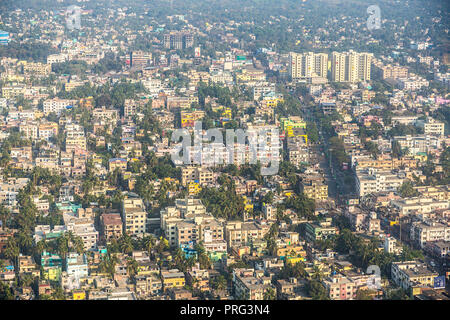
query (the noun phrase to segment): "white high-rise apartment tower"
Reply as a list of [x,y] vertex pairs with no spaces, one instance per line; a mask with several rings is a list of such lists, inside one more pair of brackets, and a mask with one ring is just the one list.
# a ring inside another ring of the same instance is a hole
[[319,53],[317,54],[312,52],[304,53],[295,53],[291,52],[289,58],[289,69],[290,75],[293,80],[301,80],[313,78],[327,78],[328,60],[328,55],[324,53]]
[[331,80],[337,82],[350,82],[352,83],[360,81],[365,81],[370,80],[371,68],[371,61],[374,55],[370,53],[360,53],[352,51],[342,53],[334,52],[333,51],[331,61]]

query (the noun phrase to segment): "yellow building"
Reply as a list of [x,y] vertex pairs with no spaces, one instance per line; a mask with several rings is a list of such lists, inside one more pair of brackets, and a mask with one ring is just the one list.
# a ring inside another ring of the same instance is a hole
[[232,112],[231,108],[227,108],[229,107],[225,108],[224,109],[222,112],[222,117],[229,119],[233,118],[232,117]]
[[195,110],[197,111],[189,111],[191,112],[185,111],[181,111],[180,115],[181,119],[181,126],[182,128],[189,127],[193,127],[195,122],[196,121],[200,120],[205,117],[205,112],[200,110]]
[[74,137],[67,137],[66,140],[66,150],[71,149],[78,147],[81,149],[86,150],[87,146],[86,138],[83,136],[76,136]]
[[426,153],[422,153],[420,152],[416,154],[415,154],[413,158],[416,160],[417,160],[422,163],[426,162],[428,158]]
[[301,256],[286,256],[286,263],[292,265],[294,265],[298,263],[298,262],[302,262],[305,261],[305,257]]
[[253,69],[242,69],[240,72],[236,73],[236,80],[239,82],[257,82],[264,81],[266,80],[266,76],[263,70]]
[[295,116],[291,116],[293,117],[286,118],[282,118],[280,119],[282,126],[282,130],[286,131],[287,130],[291,130],[294,128],[301,128],[306,129],[306,123],[301,117]]
[[26,88],[25,86],[19,86],[21,85],[17,86],[6,86],[2,87],[2,97],[8,99],[16,98],[17,97],[25,94]]
[[293,116],[293,117],[286,118],[282,118],[281,121],[282,130],[284,131],[287,137],[302,137],[305,139],[305,143],[307,143],[307,135],[304,130],[306,129],[306,123],[302,118],[297,116]]
[[88,96],[90,97],[80,99],[79,102],[79,106],[83,108],[92,109],[94,106],[94,98],[92,96]]
[[316,201],[326,201],[328,198],[328,185],[325,184],[320,181],[316,181],[311,180],[307,181],[304,181],[302,185],[303,191],[302,189],[303,192],[307,197]]
[[80,81],[70,81],[66,83],[65,82],[64,87],[65,91],[70,92],[72,91],[78,87],[80,87],[84,85],[84,82]]
[[23,76],[15,74],[8,74],[2,77],[7,82],[22,82],[26,79]]
[[282,95],[271,92],[270,92],[263,97],[263,99],[262,103],[266,105],[267,107],[271,107],[273,108],[277,106],[280,103],[284,102],[284,99]]
[[244,204],[244,210],[248,212],[253,212],[254,206],[252,202],[251,204],[251,200],[249,200],[246,196],[243,196]]
[[369,101],[373,99],[374,97],[375,99],[375,91],[363,90],[361,94],[362,100],[363,101]]
[[119,169],[121,171],[125,171],[127,168],[127,160],[122,158],[111,158],[113,159],[109,159],[109,171],[113,173],[116,168]]
[[34,114],[35,118],[35,119],[39,119],[43,117],[44,117],[44,113],[43,112],[39,110],[35,110]]
[[164,181],[170,184],[172,183],[176,185],[180,184],[179,183],[179,180],[175,179],[176,178],[167,177],[163,179],[165,180]]
[[446,200],[450,199],[450,188],[449,188],[445,185],[441,186],[424,186],[414,187],[414,189],[418,191],[421,195],[422,197],[427,198],[431,198],[442,201],[446,201]]
[[285,245],[277,247],[276,255],[280,257],[288,256],[292,256],[301,255],[306,256],[306,250],[305,252],[303,246],[294,244],[290,245]]
[[181,288],[185,286],[185,276],[183,272],[181,272],[177,269],[171,269],[173,270],[166,271],[162,271],[161,274],[163,289],[165,291],[170,288]]
[[86,292],[84,291],[80,291],[76,290],[78,291],[73,291],[73,300],[85,300],[86,298]]
[[24,73],[31,73],[39,75],[46,76],[50,74],[51,70],[51,64],[45,64],[37,62],[37,63],[28,62],[24,61],[20,61],[19,65],[20,64],[24,65],[23,66]]
[[56,266],[54,267],[44,267],[44,279],[50,280],[53,281],[59,281],[61,277],[61,273],[62,273],[61,267],[56,267]]
[[195,195],[199,193],[202,189],[199,183],[194,182],[190,182],[188,186],[188,191],[189,195]]
[[294,192],[291,190],[287,190],[283,192],[283,195],[287,197],[289,197],[293,196]]

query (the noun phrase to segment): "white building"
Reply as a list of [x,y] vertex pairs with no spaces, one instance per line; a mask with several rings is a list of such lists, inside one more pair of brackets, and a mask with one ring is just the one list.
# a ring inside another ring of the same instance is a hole
[[123,200],[122,207],[122,219],[124,223],[124,230],[127,234],[132,235],[144,234],[146,231],[147,215],[143,201],[139,198],[128,198]]
[[387,253],[396,254],[400,254],[402,251],[402,247],[398,245],[397,241],[394,237],[388,236],[385,239],[384,245],[384,249]]
[[423,87],[428,87],[429,85],[429,81],[423,78],[419,77],[410,77],[412,78],[402,79],[398,79],[398,85],[400,89],[405,90],[409,90],[414,91],[419,89]]
[[422,120],[417,122],[417,126],[423,128],[424,130],[424,134],[429,135],[443,136],[444,135],[445,125],[443,122],[437,121],[430,117],[425,121]]
[[360,197],[373,193],[395,191],[400,187],[406,178],[404,174],[400,173],[398,174],[394,174],[390,172],[382,171],[378,171],[372,168],[368,168],[368,169],[357,171],[356,178],[356,182],[357,192]]
[[89,276],[88,275],[88,268],[87,259],[85,254],[80,255],[77,253],[69,253],[66,260],[66,271],[68,275],[78,279]]
[[66,109],[66,107],[70,106],[74,106],[77,102],[77,100],[72,100],[55,98],[44,101],[43,106],[43,110],[46,115],[47,115],[52,112],[56,113],[59,117],[61,115],[62,111]]
[[428,213],[436,210],[447,209],[449,208],[449,201],[445,200],[441,201],[430,198],[415,197],[417,198],[402,199],[396,200],[391,200],[391,205],[399,210],[399,215],[406,215],[412,213]]
[[413,222],[411,226],[410,233],[410,238],[417,243],[423,248],[427,242],[444,241],[450,241],[450,226],[442,223],[425,221],[423,222]]

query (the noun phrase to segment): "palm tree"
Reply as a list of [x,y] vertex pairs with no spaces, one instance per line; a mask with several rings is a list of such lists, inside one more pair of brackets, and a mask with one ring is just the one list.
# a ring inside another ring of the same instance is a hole
[[274,300],[276,299],[276,295],[275,291],[272,287],[268,287],[270,288],[267,288],[263,295],[263,300]]
[[6,258],[16,261],[16,259],[19,255],[20,254],[20,250],[16,240],[12,237],[8,238],[4,254],[6,257]]
[[313,271],[312,278],[318,280],[320,282],[322,280],[323,276],[323,274],[321,270],[318,266],[314,266],[313,269]]
[[84,243],[80,236],[75,236],[72,241],[72,243],[73,247],[78,254],[83,254],[85,252]]
[[64,259],[69,251],[69,240],[70,234],[62,234],[57,240],[57,250],[60,256]]
[[180,248],[176,248],[176,249],[174,253],[174,257],[172,262],[174,266],[180,270],[180,271],[185,272],[186,270],[186,259],[183,252]]
[[294,274],[296,278],[306,278],[307,274],[304,263],[300,261],[301,262],[297,262],[294,266]]
[[112,279],[114,279],[115,269],[116,264],[118,263],[118,259],[116,255],[112,254],[108,254],[108,256],[104,257],[104,258],[100,264],[99,267],[102,272],[105,272],[109,274]]
[[411,152],[409,147],[405,147],[407,148],[404,148],[402,153],[405,157],[406,156],[410,155]]
[[10,211],[2,204],[0,204],[0,219],[2,223],[2,226],[5,228],[7,224],[7,222],[10,216]]
[[134,278],[137,273],[138,265],[137,261],[136,260],[132,258],[128,258],[127,261],[127,271],[130,277],[133,278]]
[[148,251],[149,255],[150,255],[154,246],[155,246],[156,240],[151,234],[143,239],[143,247]]
[[33,283],[34,279],[33,279],[32,275],[28,274],[21,274],[20,277],[20,285],[21,287],[25,287],[29,286]]
[[34,254],[38,256],[41,256],[43,252],[48,250],[49,246],[48,243],[44,240],[40,240],[36,245],[34,248]]
[[122,253],[130,254],[133,250],[134,249],[131,238],[127,235],[124,235],[119,241],[119,243],[120,249]]
[[187,269],[191,269],[195,264],[196,260],[194,256],[190,257],[186,260],[186,263]]
[[21,230],[18,234],[18,243],[19,245],[22,249],[23,252],[25,248],[27,252],[31,248],[33,244],[33,240],[32,237],[23,230]]
[[196,288],[197,289],[199,281],[199,279],[195,277],[192,279],[192,286],[193,292]]
[[227,282],[226,278],[222,275],[219,275],[215,280],[214,282],[217,289],[220,290],[225,290],[227,287]]
[[52,294],[51,295],[54,300],[64,300],[65,298],[64,292],[60,286],[57,286],[54,290]]
[[168,240],[162,237],[160,237],[160,239],[156,247],[157,252],[161,254],[163,251],[169,248],[169,244]]

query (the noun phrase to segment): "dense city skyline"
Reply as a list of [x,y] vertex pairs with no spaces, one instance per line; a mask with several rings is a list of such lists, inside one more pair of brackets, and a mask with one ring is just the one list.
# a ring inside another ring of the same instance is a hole
[[[449,300],[450,254],[450,182],[449,5],[448,1],[256,0],[195,1],[191,0],[78,0],[1,0],[0,4],[0,300],[427,300]],[[217,310],[185,305],[180,315],[215,314]],[[269,314],[269,304],[250,310],[224,308],[230,312],[257,312]]]

